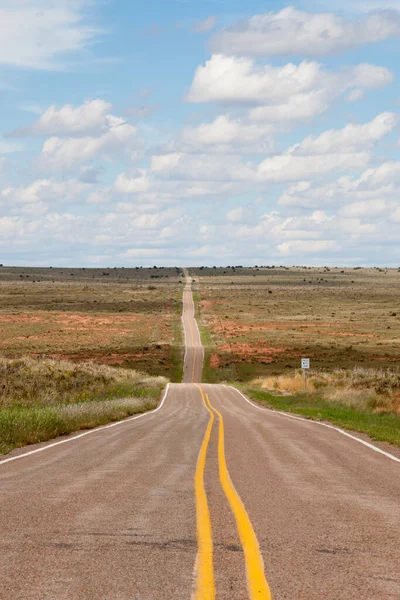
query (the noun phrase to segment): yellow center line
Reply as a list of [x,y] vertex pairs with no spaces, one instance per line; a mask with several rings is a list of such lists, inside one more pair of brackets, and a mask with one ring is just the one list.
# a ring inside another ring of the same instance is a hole
[[213,563],[213,546],[210,513],[205,489],[204,478],[207,450],[209,444],[214,418],[214,414],[207,405],[201,388],[199,388],[202,396],[203,403],[210,415],[210,417],[198,457],[195,478],[195,487],[196,507],[197,529],[198,551],[197,560],[197,575],[195,600],[215,600],[215,589]]
[[249,596],[251,600],[271,600],[271,593],[265,576],[263,560],[256,535],[244,505],[231,480],[227,466],[225,455],[224,426],[223,418],[220,412],[216,409],[212,405],[206,393],[206,400],[210,409],[218,416],[219,422],[218,456],[219,462],[219,474],[220,482],[235,518],[241,544],[243,548],[245,559]]

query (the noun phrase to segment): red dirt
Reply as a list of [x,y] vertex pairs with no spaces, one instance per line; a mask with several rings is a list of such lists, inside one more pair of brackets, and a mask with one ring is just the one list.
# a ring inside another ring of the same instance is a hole
[[41,317],[29,315],[21,314],[17,315],[11,314],[4,314],[0,316],[0,322],[9,323],[36,323],[44,321]]
[[220,356],[217,354],[212,354],[210,358],[210,362],[209,363],[212,368],[219,368],[220,366]]
[[257,323],[249,325],[245,325],[231,320],[223,320],[216,318],[212,318],[211,323],[212,328],[215,332],[222,333],[228,337],[234,336],[235,334],[253,331],[281,331],[316,328],[330,328],[339,324],[337,323],[324,323],[314,322],[310,323],[294,321],[290,321],[283,323],[265,323],[261,324]]
[[235,344],[228,344],[218,347],[219,352],[231,352],[240,356],[250,356],[255,354],[259,357],[267,358],[271,358],[271,363],[274,356],[285,352],[289,349],[285,347],[276,348],[272,347],[254,347],[249,344],[241,343]]

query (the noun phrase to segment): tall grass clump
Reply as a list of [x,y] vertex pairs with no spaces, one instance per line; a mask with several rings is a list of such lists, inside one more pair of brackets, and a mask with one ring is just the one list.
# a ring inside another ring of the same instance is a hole
[[[400,414],[400,371],[384,369],[375,369],[355,368],[351,370],[345,369],[338,369],[331,371],[311,371],[308,377],[307,386],[308,392],[333,402],[363,410],[372,410],[376,412]],[[304,383],[302,371],[298,370],[291,375],[282,375],[260,378],[253,381],[256,386],[266,390],[277,391],[284,393],[300,393],[304,391]]]
[[124,418],[156,407],[162,389],[168,381],[162,377],[150,377],[132,370],[101,365],[89,362],[79,363],[45,358],[39,359],[26,357],[17,359],[0,358],[0,454],[4,454],[13,448],[40,442],[81,429],[86,429]]

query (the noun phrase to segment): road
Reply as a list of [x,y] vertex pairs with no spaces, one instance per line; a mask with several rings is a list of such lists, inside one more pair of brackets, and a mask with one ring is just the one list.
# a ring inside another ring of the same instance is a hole
[[191,297],[190,279],[187,273],[183,321],[187,346],[183,383],[170,385],[158,410],[56,445],[45,445],[37,452],[0,463],[0,600],[168,600],[268,600],[400,600],[400,463],[333,429],[265,410],[252,404],[231,387],[201,384],[202,350]]

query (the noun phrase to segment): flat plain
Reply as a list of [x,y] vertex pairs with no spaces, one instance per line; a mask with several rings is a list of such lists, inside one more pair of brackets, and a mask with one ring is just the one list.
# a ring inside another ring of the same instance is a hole
[[[247,395],[270,408],[296,413],[308,418],[327,421],[344,428],[366,434],[374,440],[400,445],[400,309],[399,304],[400,272],[394,269],[314,268],[257,267],[250,269],[228,267],[224,269],[192,269],[197,279],[197,310],[205,351],[204,380],[213,383],[228,381],[241,388]],[[311,362],[306,392],[300,366],[302,357],[309,357]]]
[[228,268],[221,269],[190,269],[198,281],[197,288],[198,312],[209,349],[207,369],[208,375],[218,380],[226,378],[247,380],[252,377],[286,373],[299,367],[301,357],[310,357],[312,368],[325,369],[362,367],[380,369],[398,369],[400,358],[400,269],[322,268]]
[[163,268],[139,269],[81,269],[0,267],[0,355],[11,358],[25,356],[58,358],[75,361],[93,361],[98,363],[131,368],[154,375],[163,375],[172,380],[179,380],[181,375],[182,343],[180,320],[182,306],[181,297],[180,270]]

